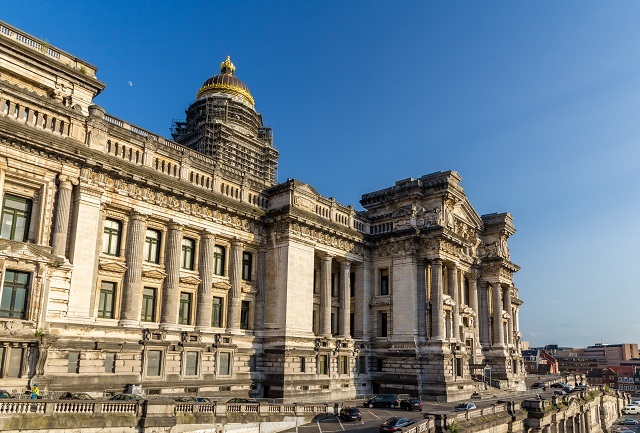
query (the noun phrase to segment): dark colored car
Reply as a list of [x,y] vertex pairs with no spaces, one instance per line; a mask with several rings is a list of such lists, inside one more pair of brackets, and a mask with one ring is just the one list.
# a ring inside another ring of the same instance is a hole
[[563,390],[557,389],[553,391],[553,395],[562,396],[568,394]]
[[399,407],[399,398],[397,394],[380,394],[364,402],[364,407],[370,407],[368,408],[379,407],[387,407],[394,408]]
[[531,389],[535,389],[544,388],[544,383],[538,382],[536,382],[531,385]]
[[550,388],[557,388],[561,389],[567,386],[563,383],[561,382],[557,382],[559,383],[554,383],[550,385]]
[[639,424],[639,421],[636,420],[631,418],[626,418],[628,419],[624,419],[618,422],[618,424],[623,425],[635,425]]
[[417,410],[418,411],[422,411],[422,402],[420,399],[416,398],[410,398],[400,401],[400,408],[409,411]]
[[66,392],[60,395],[59,399],[66,400],[93,400],[93,399],[89,394],[85,393],[77,392],[79,393],[68,392]]
[[384,423],[380,425],[379,430],[380,433],[395,432],[402,431],[402,429],[411,425],[416,422],[407,418],[393,417],[385,421]]
[[208,397],[198,397],[196,398],[197,402],[206,403],[207,403],[215,401]]
[[142,401],[143,399],[144,398],[140,395],[134,394],[117,394],[110,398],[110,400],[125,401]]
[[7,398],[14,398],[8,391],[4,390],[0,390],[0,398],[4,399]]
[[259,402],[255,399],[251,398],[233,398],[229,400],[228,399],[227,403],[257,403]]
[[347,421],[354,421],[356,420],[361,421],[361,418],[362,419],[360,410],[356,407],[349,407],[347,408],[342,408],[340,411],[339,416],[342,420]]

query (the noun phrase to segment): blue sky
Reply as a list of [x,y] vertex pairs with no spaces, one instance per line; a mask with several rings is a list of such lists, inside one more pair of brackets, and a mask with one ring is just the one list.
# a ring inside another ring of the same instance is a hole
[[598,343],[638,343],[640,317],[636,312],[640,278],[639,182],[640,132],[640,2],[548,1],[443,2],[439,1],[190,1],[181,6],[169,1],[33,1],[3,3],[0,19],[98,67],[98,76],[108,87],[96,100],[109,114],[168,138],[172,119],[181,119],[205,79],[219,72],[219,64],[228,54],[237,67],[236,75],[248,85],[267,124],[274,128],[275,144],[280,153],[279,179],[295,178],[313,185],[320,193],[360,209],[360,195],[393,185],[396,180],[453,169],[461,174],[466,193],[479,213],[512,212],[518,232],[510,240],[511,259],[523,268],[514,278],[524,304],[520,318],[524,339],[535,345],[583,346]]

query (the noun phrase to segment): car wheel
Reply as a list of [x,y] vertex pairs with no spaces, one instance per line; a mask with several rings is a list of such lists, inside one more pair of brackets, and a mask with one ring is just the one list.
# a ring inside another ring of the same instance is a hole
[[373,404],[371,402],[368,406],[369,408],[373,408]]
[[396,408],[396,405],[392,403],[390,406],[392,408]]

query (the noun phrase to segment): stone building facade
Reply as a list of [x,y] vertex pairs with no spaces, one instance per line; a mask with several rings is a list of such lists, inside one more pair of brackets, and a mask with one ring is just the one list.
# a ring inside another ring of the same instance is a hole
[[524,388],[525,369],[520,352],[519,310],[522,303],[512,277],[519,268],[509,258],[508,239],[515,231],[510,213],[478,215],[465,196],[458,173],[449,171],[399,181],[391,187],[362,195],[363,212],[319,195],[310,185],[295,180],[277,181],[278,153],[247,86],[236,77],[230,58],[221,63],[221,72],[205,81],[183,122],[173,123],[172,141],[109,115],[92,101],[106,86],[96,78],[97,68],[0,21],[0,192],[2,199],[2,230],[0,236],[0,388],[23,389],[36,382],[48,390],[122,391],[129,384],[139,384],[147,394],[249,395],[289,400],[327,400],[383,392],[396,392],[450,400],[469,398],[483,374],[500,388]]

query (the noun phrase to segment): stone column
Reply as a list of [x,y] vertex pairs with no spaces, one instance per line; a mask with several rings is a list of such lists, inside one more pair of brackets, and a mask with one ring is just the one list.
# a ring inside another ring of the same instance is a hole
[[511,291],[511,286],[507,286],[505,289],[505,298],[504,296],[505,302],[504,309],[508,312],[509,316],[507,324],[507,334],[505,339],[505,343],[509,345],[514,344],[514,326],[513,311]]
[[340,319],[340,323],[339,336],[343,338],[347,338],[351,337],[350,332],[350,262],[344,260],[340,265],[341,278],[340,279],[341,290],[340,297],[340,310],[341,314]]
[[183,226],[174,221],[170,221],[167,233],[167,240],[165,246],[165,269],[166,275],[163,286],[161,322],[161,326],[166,329],[178,329],[178,313],[180,296],[179,283],[182,236]]
[[451,335],[453,339],[458,340],[460,339],[459,311],[459,307],[460,299],[459,295],[458,278],[458,271],[456,265],[452,263],[451,267],[447,268],[448,272],[448,278],[449,292],[451,296],[454,303],[452,310],[451,321],[452,319],[452,333]]
[[479,345],[480,341],[479,333],[479,326],[480,328],[479,319],[480,317],[478,299],[478,292],[477,288],[478,274],[476,270],[472,270],[468,275],[469,293],[469,306],[475,314],[474,327],[474,346],[473,350],[475,351],[475,347]]
[[4,192],[4,185],[6,169],[6,164],[2,161],[0,161],[0,208],[4,204],[3,200]]
[[125,255],[127,268],[124,277],[121,310],[121,317],[120,324],[124,326],[130,325],[134,326],[139,324],[140,320],[141,290],[141,280],[145,235],[147,217],[134,210],[130,214],[127,234],[126,249]]
[[504,340],[502,318],[502,312],[503,308],[502,301],[502,288],[499,283],[495,283],[492,285],[493,297],[493,326],[494,340],[493,342],[495,346],[504,346]]
[[256,291],[257,289],[254,320],[255,326],[255,332],[261,335],[264,330],[264,318],[265,298],[267,266],[267,254],[266,249],[263,248],[258,250],[256,270]]
[[53,254],[66,257],[66,249],[68,229],[69,224],[70,208],[71,195],[73,186],[71,181],[65,176],[59,176],[59,182],[57,204],[55,224],[52,243],[52,250]]
[[331,272],[332,256],[326,253],[321,259],[320,290],[320,329],[319,335],[326,337],[331,337]]
[[239,239],[234,238],[231,243],[229,267],[229,274],[230,288],[228,296],[228,309],[227,332],[236,333],[240,332],[241,304],[242,306],[241,294],[242,260],[243,244]]
[[440,259],[436,259],[431,262],[432,270],[432,300],[431,298],[432,306],[432,323],[433,331],[432,335],[434,340],[438,341],[442,341],[444,338],[443,302],[443,290],[442,267],[442,262]]
[[198,295],[196,315],[196,330],[201,330],[211,328],[212,304],[212,289],[214,258],[215,236],[212,232],[205,230],[201,233],[200,244],[200,257],[198,266],[199,276],[201,281],[198,288]]
[[418,321],[417,325],[418,339],[422,341],[426,340],[427,335],[426,330],[426,298],[427,294],[426,281],[426,267],[423,260],[418,260],[416,265],[417,269],[417,317]]

